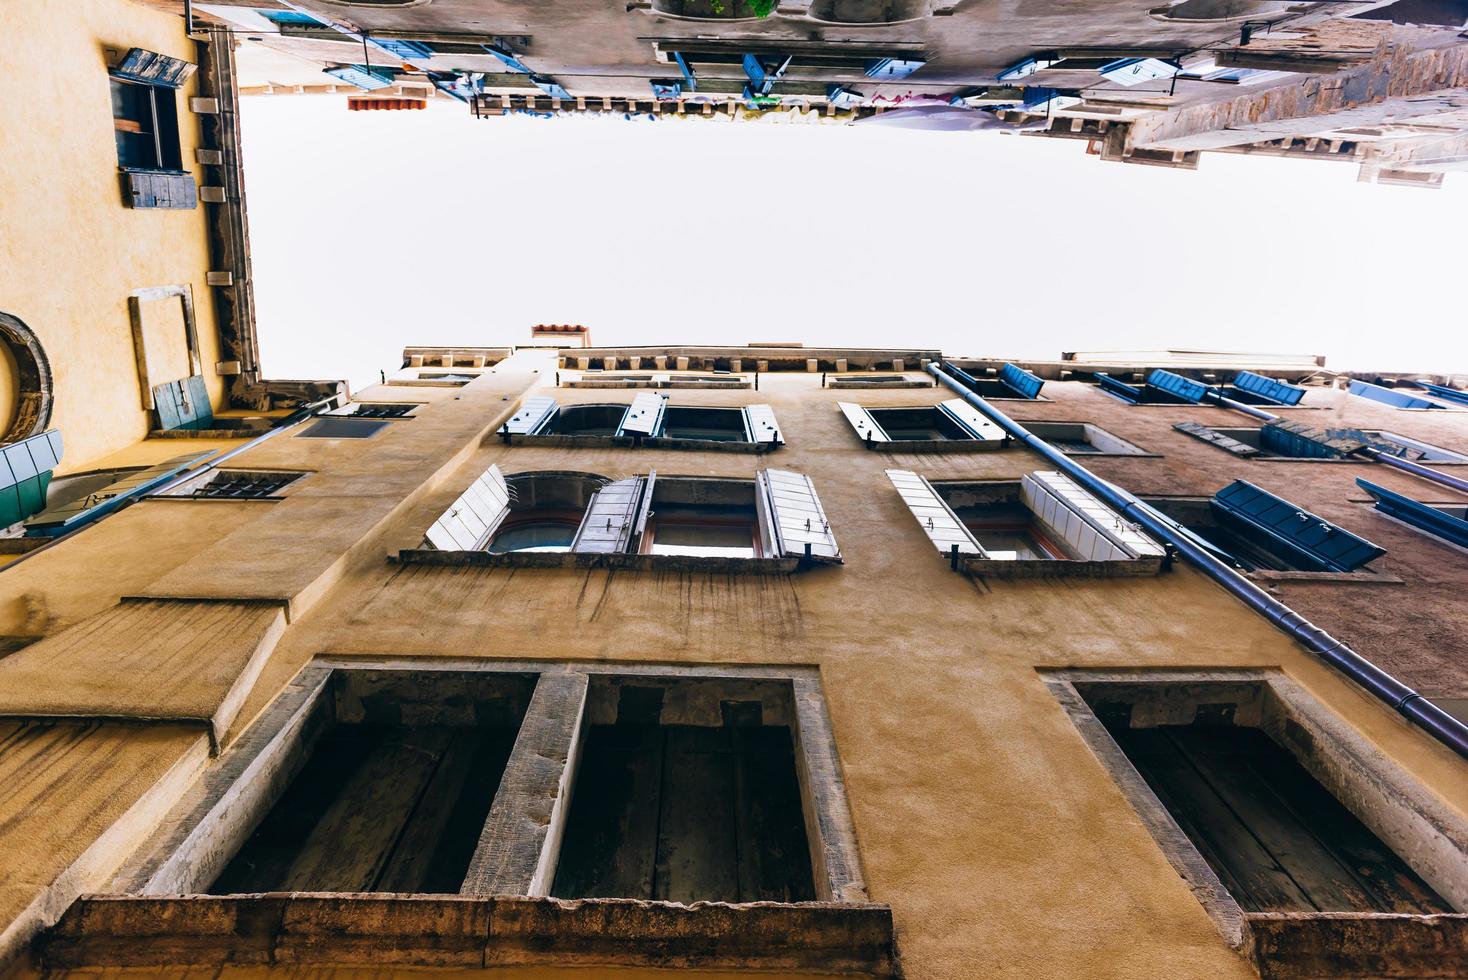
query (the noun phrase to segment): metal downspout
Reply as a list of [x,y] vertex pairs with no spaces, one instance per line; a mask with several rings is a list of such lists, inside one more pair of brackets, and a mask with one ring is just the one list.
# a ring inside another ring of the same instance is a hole
[[1188,535],[1179,534],[1171,521],[1132,494],[1100,478],[999,411],[961,382],[975,381],[966,372],[946,364],[929,364],[927,370],[1011,435],[1129,519],[1174,548],[1177,553],[1303,646],[1463,757],[1468,758],[1468,727],[1335,637],[1273,597],[1235,569],[1197,545]]

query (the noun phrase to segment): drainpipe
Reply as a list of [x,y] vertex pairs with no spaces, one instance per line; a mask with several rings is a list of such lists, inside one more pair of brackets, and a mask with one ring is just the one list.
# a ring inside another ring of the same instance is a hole
[[335,401],[338,396],[332,395],[304,406],[282,419],[280,424],[221,455],[201,462],[164,483],[151,488],[144,493],[124,499],[117,506],[63,534],[50,539],[42,546],[19,556],[16,560],[0,567],[0,574],[13,568],[34,556],[43,553],[100,522],[102,518],[125,508],[140,499],[164,492],[238,455],[287,430],[295,427],[315,417],[321,408]]
[[[1356,451],[1359,456],[1396,468],[1413,475],[1468,495],[1468,481],[1392,455],[1371,447],[1366,447]],[[1210,388],[1203,397],[1222,407],[1243,413],[1267,422],[1278,420],[1279,416],[1257,407],[1248,405],[1225,397]]]
[[1267,593],[1247,577],[1199,545],[1191,534],[1180,534],[1177,525],[1132,494],[1100,478],[999,411],[966,385],[975,382],[967,373],[948,364],[930,364],[928,371],[1015,438],[1121,514],[1175,549],[1177,553],[1300,644],[1463,757],[1468,759],[1468,727],[1348,646]]

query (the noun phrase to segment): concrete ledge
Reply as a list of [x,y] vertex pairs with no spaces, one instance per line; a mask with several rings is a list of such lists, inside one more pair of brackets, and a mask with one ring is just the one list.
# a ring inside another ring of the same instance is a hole
[[1143,577],[1159,574],[1163,561],[1158,556],[1128,560],[1003,560],[968,558],[963,563],[964,570],[969,574],[988,578],[1019,579],[1058,577],[1098,578]]
[[778,443],[729,442],[661,437],[637,439],[626,436],[556,435],[534,435],[512,434],[507,441],[503,433],[495,433],[495,437],[507,445],[530,447],[569,448],[639,448],[668,449],[730,453],[746,453],[763,454],[779,449],[784,444]]
[[988,452],[1000,451],[1010,447],[1011,443],[1007,441],[983,441],[975,439],[953,440],[899,440],[864,443],[871,450],[891,453],[938,454]]
[[797,570],[802,562],[796,558],[747,558],[630,554],[512,552],[500,554],[478,551],[446,551],[431,549],[404,549],[389,557],[390,561],[408,565],[509,568],[567,568],[580,569],[601,568],[621,570],[671,572],[706,572],[747,575],[786,574]]
[[37,944],[37,959],[44,970],[122,967],[205,966],[263,963],[302,965],[546,966],[738,969],[885,978],[897,976],[891,910],[884,905],[832,903],[677,904],[624,899],[559,900],[548,898],[378,895],[293,893],[264,895],[159,897],[87,896],[79,899]]
[[1385,585],[1398,586],[1405,585],[1404,580],[1394,575],[1380,572],[1368,571],[1347,572],[1281,571],[1261,569],[1246,573],[1248,577],[1259,583],[1325,583],[1337,585]]
[[1413,915],[1409,914],[1295,913],[1245,913],[1253,938],[1254,956],[1263,979],[1309,977],[1440,978],[1468,976],[1468,914]]

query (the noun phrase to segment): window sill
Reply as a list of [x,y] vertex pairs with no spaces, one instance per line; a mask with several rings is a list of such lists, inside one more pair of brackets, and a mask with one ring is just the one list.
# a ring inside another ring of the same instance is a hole
[[1010,579],[1023,579],[1057,577],[1098,578],[1145,577],[1159,574],[1163,560],[1159,557],[1125,560],[1051,560],[1045,559],[1005,560],[966,558],[963,564],[964,570],[970,574],[989,578]]
[[884,905],[828,903],[679,904],[622,899],[557,900],[551,898],[290,893],[234,896],[87,896],[78,900],[40,941],[38,955],[46,970],[187,965],[217,968],[247,963],[378,967],[387,964],[481,968],[517,966],[755,970],[824,977],[834,973],[882,979],[897,976],[891,910]]
[[1010,445],[1009,441],[987,441],[975,439],[955,439],[951,440],[899,440],[862,442],[871,450],[892,453],[938,454],[988,452],[1001,451]]
[[802,562],[796,558],[742,558],[638,554],[513,552],[499,554],[480,551],[448,551],[424,548],[401,550],[388,560],[407,565],[465,566],[503,568],[561,568],[580,569],[601,568],[636,571],[683,571],[754,575],[784,574],[796,571]]
[[632,436],[565,435],[531,435],[511,434],[506,441],[507,445],[517,446],[563,448],[642,448],[761,454],[779,449],[784,443],[761,443],[661,437],[641,439],[640,443]]
[[1252,937],[1253,955],[1264,980],[1287,977],[1379,977],[1383,976],[1442,977],[1458,975],[1463,963],[1468,962],[1468,913],[1427,915],[1376,913],[1245,913]]
[[1260,570],[1246,573],[1250,579],[1262,583],[1288,583],[1292,582],[1355,585],[1389,585],[1398,586],[1406,584],[1403,579],[1393,575],[1371,571],[1342,573],[1333,572]]

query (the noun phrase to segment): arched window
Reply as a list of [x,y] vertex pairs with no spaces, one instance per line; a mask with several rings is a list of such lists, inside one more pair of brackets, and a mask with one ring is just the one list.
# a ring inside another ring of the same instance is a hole
[[15,316],[0,312],[0,365],[0,424],[4,430],[3,443],[10,443],[41,433],[48,427],[52,412],[53,387],[51,367],[38,339],[27,325]]

